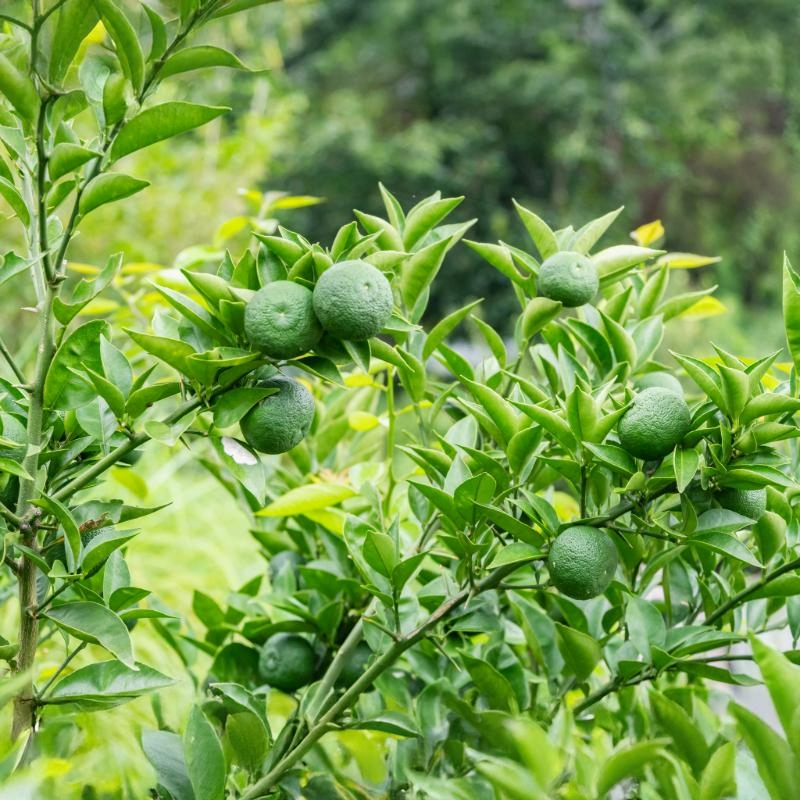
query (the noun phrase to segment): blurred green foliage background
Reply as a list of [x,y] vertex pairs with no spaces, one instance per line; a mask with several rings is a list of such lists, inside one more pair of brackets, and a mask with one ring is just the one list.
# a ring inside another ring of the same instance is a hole
[[[169,264],[183,247],[205,241],[214,246],[212,233],[225,218],[244,212],[240,188],[277,189],[326,197],[326,203],[283,216],[283,223],[325,241],[354,209],[379,211],[379,179],[406,203],[440,188],[444,195],[466,195],[461,216],[479,218],[470,238],[522,243],[524,234],[510,207],[514,197],[554,224],[585,221],[620,205],[627,207],[618,225],[632,228],[659,217],[665,223],[668,248],[722,255],[722,264],[686,275],[686,281],[705,286],[716,282],[733,315],[703,326],[706,336],[751,354],[782,345],[773,310],[779,302],[781,253],[800,253],[800,232],[793,222],[800,214],[800,119],[798,100],[800,9],[794,0],[731,1],[714,4],[676,0],[458,0],[286,0],[216,24],[207,35],[232,50],[257,72],[249,75],[228,71],[188,77],[175,92],[183,98],[230,104],[233,113],[195,135],[136,156],[130,169],[155,185],[133,201],[97,214],[86,226],[73,257],[95,262],[122,248],[130,259]],[[500,292],[501,280],[464,247],[450,261],[431,308],[434,316],[473,297],[486,297],[484,314],[496,324],[506,318],[512,298]],[[5,224],[0,233],[13,242],[13,225]]]

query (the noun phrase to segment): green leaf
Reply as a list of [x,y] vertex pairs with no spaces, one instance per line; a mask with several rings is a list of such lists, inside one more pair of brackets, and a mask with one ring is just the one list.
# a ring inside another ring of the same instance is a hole
[[397,563],[398,558],[394,541],[385,533],[370,530],[367,534],[362,549],[362,555],[369,566],[385,577],[390,578]]
[[502,444],[507,444],[522,427],[522,416],[511,403],[486,385],[465,378],[461,380],[469,389],[476,401],[483,407],[502,435],[503,440]]
[[249,711],[235,712],[228,715],[225,722],[225,740],[232,750],[236,763],[251,773],[256,771],[260,766],[269,748],[269,740],[263,724],[257,716]]
[[0,177],[0,195],[8,204],[21,223],[27,227],[30,223],[30,214],[26,204],[21,195],[12,182],[4,177]]
[[413,719],[406,715],[395,711],[389,711],[379,716],[360,720],[348,726],[349,729],[378,731],[394,736],[409,738],[422,736]]
[[58,410],[66,410],[78,408],[92,401],[96,396],[95,391],[83,380],[73,373],[85,366],[102,374],[102,365],[100,349],[100,337],[108,334],[108,324],[102,320],[92,320],[73,330],[65,339],[57,351],[46,377],[44,388],[44,403],[46,407]]
[[[85,366],[84,371],[87,377],[86,379],[96,390],[98,395],[103,398],[108,405],[115,417],[119,420],[123,418],[125,410],[125,398],[120,389],[102,375]],[[83,374],[74,369],[74,373],[83,378]]]
[[157,731],[145,731],[142,735],[142,747],[148,760],[156,770],[157,782],[167,790],[173,800],[196,800],[186,768],[181,739],[178,734],[167,731]]
[[132,25],[123,12],[113,0],[92,0],[100,15],[108,33],[114,43],[122,71],[131,83],[137,93],[142,90],[144,79],[144,58],[139,43],[138,35]]
[[49,49],[50,59],[48,75],[52,83],[59,84],[67,73],[83,41],[96,25],[99,18],[97,10],[92,2],[85,0],[67,0],[55,14],[55,28]]
[[677,488],[679,493],[683,493],[696,474],[699,464],[699,454],[695,449],[682,447],[675,447],[673,454],[673,465],[676,478]]
[[[792,663],[781,653],[769,647],[752,635],[751,643],[755,660],[771,698],[779,719],[788,739],[792,738],[793,721],[797,718],[797,712],[800,707],[800,667]],[[795,757],[800,759],[800,753],[795,752]]]
[[503,546],[489,565],[487,569],[495,569],[499,567],[508,565],[543,559],[547,556],[540,548],[521,542],[513,542],[513,543]]
[[492,708],[507,711],[516,710],[516,701],[513,689],[508,679],[489,663],[483,660],[462,652],[461,658],[470,675],[476,687],[486,699]]
[[117,660],[97,662],[81,668],[59,680],[47,698],[47,704],[76,704],[83,710],[89,711],[100,710],[127,702],[143,694],[165,688],[174,683],[172,679],[147,666],[137,662],[134,669]]
[[421,203],[409,212],[403,228],[403,239],[404,249],[411,251],[417,243],[456,208],[463,201],[463,197],[439,199]]
[[740,420],[743,424],[747,424],[760,417],[776,415],[793,414],[800,410],[800,399],[786,395],[774,394],[761,394],[748,401],[741,414]]
[[79,212],[84,216],[102,205],[124,199],[142,190],[150,185],[148,181],[136,179],[130,176],[118,173],[106,173],[98,176],[88,184],[81,197],[79,204]]
[[[193,347],[187,343],[179,340],[147,334],[132,330],[125,331],[140,347],[184,374],[194,374],[189,366],[188,357],[197,354]],[[137,392],[134,392],[131,396],[132,401]]]
[[526,341],[530,339],[558,315],[563,306],[562,302],[543,297],[535,297],[528,301],[521,317],[521,333]]
[[554,233],[550,227],[537,215],[533,212],[525,208],[514,199],[513,203],[516,210],[526,229],[543,260],[556,253],[559,249],[558,243]]
[[480,473],[459,484],[454,493],[455,508],[465,521],[474,525],[481,516],[481,505],[490,503],[493,499],[496,483],[493,477],[486,473]]
[[326,483],[317,483],[295,488],[290,490],[256,513],[256,516],[291,516],[334,506],[358,494],[351,487],[342,484]]
[[43,614],[60,628],[72,636],[82,641],[102,646],[123,663],[131,668],[135,666],[130,636],[124,622],[112,611],[99,603],[83,601],[76,601],[53,607]]
[[651,708],[658,723],[672,738],[674,748],[678,755],[690,765],[695,775],[699,775],[706,765],[709,758],[708,747],[703,735],[682,706],[656,691],[649,691],[648,696]]
[[20,463],[10,458],[4,457],[0,457],[0,473],[4,472],[28,480],[33,480],[33,477],[24,469]]
[[589,635],[560,623],[556,622],[558,647],[568,668],[574,673],[578,681],[582,682],[589,677],[602,657],[602,651],[598,642]]
[[649,248],[626,244],[609,247],[593,255],[592,260],[596,267],[601,281],[601,286],[605,286],[621,278],[635,267],[664,252],[660,250],[654,250]]
[[263,5],[267,5],[278,0],[227,0],[212,15],[212,18],[219,18]]
[[126,403],[126,414],[135,419],[145,412],[150,405],[180,392],[182,387],[181,383],[177,381],[169,381],[143,387],[132,392]]
[[89,161],[102,156],[100,152],[69,142],[61,142],[55,146],[48,160],[48,173],[51,181],[55,182],[61,177],[77,169]]
[[618,783],[626,778],[638,775],[650,764],[654,761],[666,758],[667,752],[664,746],[670,744],[669,739],[655,739],[648,741],[644,741],[624,744],[606,760],[600,771],[597,786],[597,797],[603,797]]
[[230,110],[226,107],[214,107],[179,101],[173,101],[154,106],[142,111],[124,126],[114,141],[110,153],[111,161],[116,160],[135,151],[203,125],[209,122]]
[[749,549],[737,539],[728,533],[711,532],[693,535],[685,540],[686,544],[705,548],[755,567],[761,567],[762,565]]
[[784,252],[783,269],[783,285],[782,289],[784,326],[790,354],[795,366],[795,371],[800,374],[800,277],[789,261],[788,257]]
[[450,239],[442,239],[429,245],[410,256],[402,266],[399,284],[402,299],[407,309],[413,309],[422,294],[430,285],[441,267],[448,249],[452,243]]
[[276,388],[268,388],[242,387],[226,392],[217,399],[214,405],[214,423],[217,427],[225,428],[236,423],[254,406],[264,398],[278,392]]
[[33,82],[27,74],[21,71],[4,55],[0,52],[0,95],[4,96],[15,110],[27,127],[31,126],[38,113],[40,101],[39,95]]
[[466,244],[503,275],[513,282],[521,284],[525,279],[516,266],[508,248],[502,245],[498,245],[473,241],[469,240],[464,240]]
[[745,708],[735,703],[730,703],[728,708],[739,724],[739,730],[745,742],[755,758],[759,774],[772,800],[784,800],[793,796],[800,781],[797,760],[786,741],[782,738],[763,720]]
[[88,303],[109,286],[121,267],[123,257],[122,252],[109,257],[102,271],[92,280],[83,279],[73,288],[71,297],[68,301],[59,296],[54,299],[53,311],[56,318],[62,325],[68,325]]
[[192,706],[183,739],[184,757],[188,775],[193,788],[196,800],[224,800],[227,771],[222,746],[213,727],[198,706]]
[[81,539],[78,524],[69,509],[59,501],[46,495],[31,501],[32,505],[39,507],[51,514],[58,520],[62,527],[73,558],[67,566],[71,568],[73,564],[77,564],[81,546]]
[[718,800],[723,797],[734,796],[736,791],[735,770],[736,742],[725,742],[714,752],[704,770],[700,782],[699,800]]
[[613,223],[622,211],[623,207],[617,209],[587,223],[577,231],[569,244],[569,249],[582,254],[588,254],[596,243],[603,235]]
[[120,531],[110,528],[91,540],[82,552],[79,563],[80,568],[85,574],[89,574],[96,568],[107,560],[112,553],[124,545],[133,538],[138,535],[139,531],[127,529]]
[[222,48],[209,45],[201,45],[186,48],[175,53],[166,60],[159,73],[160,79],[195,70],[213,67],[225,67],[243,70],[248,70],[240,59],[232,53]]

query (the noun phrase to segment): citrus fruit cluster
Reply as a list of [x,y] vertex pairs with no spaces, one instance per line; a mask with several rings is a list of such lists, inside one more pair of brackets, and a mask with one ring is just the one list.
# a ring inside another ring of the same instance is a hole
[[[315,347],[325,334],[341,340],[359,342],[374,337],[385,327],[392,313],[393,297],[391,284],[380,270],[363,260],[350,260],[335,264],[323,272],[312,289],[288,279],[269,283],[256,292],[244,310],[244,333],[252,346],[273,360],[286,360],[298,357]],[[277,376],[257,383],[260,388],[273,388],[279,391],[264,398],[246,413],[240,423],[242,434],[249,445],[262,453],[275,454],[286,452],[299,444],[308,434],[314,418],[314,399],[303,385],[287,377]]]

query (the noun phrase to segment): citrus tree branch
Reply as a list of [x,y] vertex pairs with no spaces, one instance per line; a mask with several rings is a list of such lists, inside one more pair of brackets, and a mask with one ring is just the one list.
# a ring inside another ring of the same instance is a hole
[[[438,624],[470,598],[497,587],[505,578],[524,565],[517,563],[498,568],[485,578],[443,602],[422,624],[412,631],[399,637],[342,695],[332,706],[320,716],[312,720],[308,733],[275,766],[244,793],[241,800],[255,800],[263,796],[278,783],[286,772],[303,757],[324,734],[329,731],[341,714],[353,705],[359,695],[363,692],[406,651],[421,640]],[[354,648],[358,640],[354,637],[351,643]]]
[[18,366],[13,356],[0,337],[0,353],[8,364],[17,380],[22,384],[26,383],[24,374]]

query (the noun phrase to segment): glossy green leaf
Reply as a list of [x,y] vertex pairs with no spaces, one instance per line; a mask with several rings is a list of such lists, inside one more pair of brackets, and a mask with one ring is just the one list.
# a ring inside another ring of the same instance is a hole
[[250,409],[267,396],[274,394],[279,390],[273,388],[269,389],[250,387],[241,387],[227,392],[221,395],[214,404],[214,423],[217,427],[224,428],[237,423]]
[[99,18],[97,9],[94,3],[86,0],[68,0],[50,17],[56,21],[50,48],[49,77],[51,82],[59,85],[67,73],[85,37],[90,33],[97,23]]
[[668,739],[654,739],[649,741],[643,741],[624,744],[605,760],[598,777],[597,792],[599,797],[603,797],[617,784],[626,778],[639,775],[653,762],[665,758],[667,754],[665,746],[671,744]]
[[224,800],[227,773],[225,759],[220,741],[213,727],[198,706],[192,706],[183,739],[183,748],[186,767],[196,800]]
[[456,208],[463,201],[464,197],[455,197],[435,200],[421,204],[409,212],[403,228],[403,239],[404,249],[411,251],[417,243]]
[[100,152],[69,142],[63,142],[56,145],[53,149],[48,160],[48,171],[50,179],[54,182],[63,176],[77,169],[89,161],[102,155]]
[[126,123],[114,141],[110,153],[112,161],[158,142],[203,125],[209,122],[230,110],[226,107],[214,107],[179,101],[160,104],[146,109]]
[[210,45],[198,45],[178,51],[167,58],[159,73],[160,79],[191,71],[213,67],[224,67],[242,70],[248,70],[239,58],[229,51],[222,48]]
[[745,742],[755,758],[759,774],[767,789],[771,800],[783,800],[794,795],[796,788],[800,783],[800,772],[796,758],[786,741],[782,738],[763,720],[747,709],[735,703],[731,703],[728,708],[739,724],[739,730]]
[[556,627],[558,638],[558,646],[567,666],[576,677],[579,682],[586,680],[599,662],[602,657],[602,652],[599,644],[594,638],[583,632],[557,622]]
[[714,752],[705,768],[701,777],[699,790],[699,800],[719,800],[719,798],[735,795],[736,787],[735,774],[736,742],[725,742]]
[[[793,664],[781,653],[771,648],[753,636],[751,642],[755,660],[771,698],[779,719],[787,737],[791,737],[793,724],[800,706],[800,666]],[[800,759],[800,753],[795,753],[795,757]]]
[[156,730],[142,732],[142,748],[148,760],[155,769],[158,783],[166,789],[174,800],[196,800],[186,768],[181,739],[175,732]]
[[511,685],[507,678],[495,667],[483,660],[462,652],[461,658],[477,689],[486,699],[491,707],[500,710],[516,710],[515,694]]
[[683,493],[696,474],[700,460],[698,452],[692,448],[687,448],[678,446],[673,452],[673,464],[678,492]]
[[97,9],[108,33],[114,43],[118,59],[123,72],[131,83],[137,93],[142,89],[144,78],[144,57],[139,44],[139,38],[133,26],[119,6],[112,0],[91,0]]
[[29,76],[20,70],[4,55],[0,52],[0,94],[7,99],[27,127],[31,126],[38,113],[40,102],[39,95],[33,82]]
[[362,549],[362,554],[367,564],[384,577],[390,578],[398,560],[395,544],[387,534],[375,531],[368,531]]
[[535,297],[528,301],[521,317],[521,332],[524,339],[529,340],[559,314],[563,306],[561,302],[543,297]]
[[130,176],[118,173],[106,173],[100,175],[91,181],[82,194],[79,205],[79,211],[84,216],[99,207],[128,197],[144,189],[150,185],[148,181],[136,179]]
[[672,737],[674,748],[678,755],[688,763],[696,775],[700,775],[709,759],[709,753],[707,744],[700,730],[682,706],[657,691],[650,691],[648,698],[657,723]]
[[554,232],[540,217],[533,212],[527,209],[514,200],[513,203],[517,212],[540,255],[543,260],[557,252],[559,248]]
[[69,562],[68,567],[78,562],[81,545],[81,538],[78,524],[70,510],[64,504],[52,497],[44,495],[33,500],[32,504],[43,509],[54,516],[58,520],[62,527],[73,558]]
[[99,603],[82,601],[76,601],[50,608],[44,615],[60,628],[75,638],[88,643],[98,644],[107,650],[124,664],[131,668],[135,665],[130,637],[124,622],[112,611]]
[[100,350],[100,337],[109,335],[107,322],[100,320],[92,320],[75,329],[67,336],[58,349],[46,377],[44,388],[44,402],[46,407],[61,410],[74,409],[91,402],[96,396],[95,391],[83,380],[73,373],[86,366],[99,373],[103,372]]
[[100,710],[124,703],[144,694],[162,689],[174,683],[172,679],[147,666],[137,662],[134,669],[116,660],[100,662],[96,662],[81,668],[60,679],[46,699],[49,704],[74,704],[87,711]]

